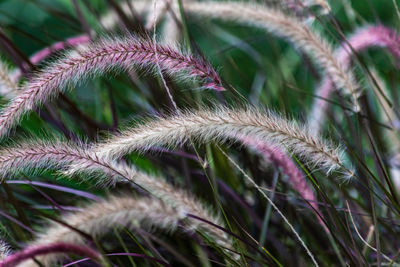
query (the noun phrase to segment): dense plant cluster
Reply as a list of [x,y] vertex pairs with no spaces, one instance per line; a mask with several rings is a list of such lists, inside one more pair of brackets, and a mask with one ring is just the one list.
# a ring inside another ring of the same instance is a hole
[[393,25],[400,23],[400,15],[396,1],[370,1],[369,12],[348,0],[329,3],[325,0],[237,1],[157,0],[43,1],[6,1],[0,8],[5,13],[17,10],[19,6],[39,12],[45,19],[39,22],[26,13],[21,19],[5,15],[0,35],[2,58],[0,62],[0,177],[1,181],[0,234],[0,266],[357,266],[399,266],[400,169],[399,112],[397,62],[400,58],[400,36]]

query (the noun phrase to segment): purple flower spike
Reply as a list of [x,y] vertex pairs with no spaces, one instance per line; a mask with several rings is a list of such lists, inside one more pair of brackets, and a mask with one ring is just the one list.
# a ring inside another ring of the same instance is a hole
[[303,174],[296,165],[291,158],[290,158],[283,152],[278,148],[274,146],[264,142],[254,139],[245,136],[242,140],[244,144],[252,148],[260,154],[261,154],[266,161],[271,163],[277,168],[281,169],[282,173],[286,175],[289,179],[289,183],[292,187],[304,200],[308,201],[309,205],[313,208],[315,214],[320,224],[324,229],[325,231],[329,232],[329,231],[322,219],[323,217],[322,213],[319,210],[318,201],[313,191],[307,183]]
[[217,90],[222,90],[222,83],[220,78],[211,65],[202,59],[188,54],[182,53],[171,47],[154,44],[150,41],[130,37],[123,39],[104,39],[73,51],[63,58],[51,64],[46,68],[38,73],[24,85],[21,91],[0,113],[0,138],[7,134],[12,127],[16,124],[23,115],[40,104],[55,96],[62,91],[69,85],[74,86],[85,78],[104,73],[114,69],[118,69],[129,70],[136,67],[154,69],[157,65],[165,72],[173,76],[177,76],[184,79],[192,78],[196,78],[206,82],[205,87]]
[[50,46],[43,49],[37,52],[30,57],[30,61],[34,64],[37,64],[42,61],[49,57],[49,56],[55,52],[66,49],[70,47],[74,47],[83,44],[90,42],[90,37],[87,35],[80,35],[78,36],[69,38],[64,41],[62,41],[55,43]]
[[[370,26],[362,28],[350,37],[347,42],[344,42],[340,48],[336,52],[339,61],[345,68],[349,68],[351,63],[351,59],[355,52],[360,52],[370,47],[382,47],[387,48],[394,58],[400,59],[400,35],[395,31],[382,25]],[[325,77],[320,86],[317,88],[316,93],[321,99],[316,99],[310,114],[310,125],[314,130],[319,131],[322,124],[325,118],[325,112],[329,104],[330,103],[324,99],[328,99],[335,88],[334,84],[329,77]],[[400,68],[400,64],[396,67]]]

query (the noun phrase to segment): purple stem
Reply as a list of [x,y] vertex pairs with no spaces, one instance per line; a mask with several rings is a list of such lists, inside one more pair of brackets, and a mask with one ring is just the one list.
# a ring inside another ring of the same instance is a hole
[[[165,266],[171,266],[169,263],[154,257],[148,256],[143,254],[131,253],[112,253],[110,254],[106,254],[106,256],[129,256],[147,259],[157,262]],[[72,266],[72,265],[87,261],[90,259],[88,258],[84,258],[77,261],[71,262],[62,266],[65,267]]]
[[90,248],[89,247],[66,243],[54,243],[49,245],[37,246],[29,247],[23,250],[10,255],[5,260],[0,263],[0,267],[13,267],[20,263],[24,261],[32,258],[36,256],[53,253],[72,253],[78,255],[86,256],[94,261],[98,262],[101,256],[98,252]]
[[291,158],[290,158],[283,152],[279,149],[267,143],[256,140],[246,137],[240,139],[245,144],[252,148],[261,154],[266,161],[272,163],[284,173],[288,177],[290,186],[305,200],[306,200],[313,209],[318,221],[325,231],[329,232],[329,231],[322,219],[323,216],[319,209],[317,200],[315,195],[312,189],[307,183],[305,178],[303,174],[296,165]]
[[22,228],[35,235],[36,235],[36,232],[31,228],[27,226],[18,220],[11,216],[1,210],[0,211],[0,216],[2,216],[13,222],[18,225]]
[[[74,212],[81,211],[84,209],[73,206],[59,206],[61,207],[63,211],[72,211]],[[55,209],[54,205],[33,205],[32,208],[36,209],[53,210]]]
[[190,159],[196,161],[198,161],[198,157],[196,155],[189,153],[186,152],[182,150],[172,150],[165,148],[155,146],[149,149],[154,152],[164,153],[168,153],[174,155],[180,156],[181,157]]
[[64,41],[57,42],[48,47],[45,48],[37,52],[30,57],[30,61],[35,65],[47,58],[55,52],[66,49],[67,48],[73,47],[90,42],[90,37],[86,35],[80,35],[78,36],[69,38]]
[[[221,180],[220,179],[216,179],[219,190],[225,195],[227,199],[231,198],[236,202],[244,209],[246,210],[251,217],[255,224],[260,228],[262,224],[261,220],[256,213],[252,208],[246,201],[244,198],[239,195],[228,185]],[[197,175],[204,183],[208,183],[208,179],[204,176],[203,171],[195,171],[197,172],[193,172],[193,174]]]
[[40,182],[25,180],[10,180],[5,182],[8,184],[22,184],[31,185],[48,188],[59,191],[61,191],[90,199],[96,201],[98,201],[102,199],[98,197],[97,196],[87,192],[70,188],[62,186],[50,184],[48,183]]
[[[193,214],[188,213],[185,215],[189,218],[191,218],[205,223],[222,231],[235,238],[239,240],[245,244],[251,247],[261,254],[264,258],[265,256],[265,254],[260,252],[259,247],[258,247],[255,245],[253,245],[254,240],[248,241],[247,240],[232,232],[218,225],[217,225],[210,221],[206,219],[200,217]],[[231,249],[232,252],[237,253],[236,251],[232,250]]]
[[60,204],[59,204],[54,200],[47,194],[37,187],[36,186],[32,186],[32,188],[38,192],[46,199],[56,208],[60,210],[61,212],[65,212]]
[[[73,47],[90,42],[90,37],[87,35],[80,35],[78,36],[69,38],[63,41],[57,42],[37,52],[30,57],[30,62],[35,65],[36,65],[42,61],[49,57],[56,52],[72,47]],[[18,68],[13,74],[15,79],[18,80],[21,74],[20,70]]]
[[[387,48],[394,58],[400,59],[400,36],[394,30],[379,24],[378,26],[370,26],[362,28],[349,38],[348,41],[343,43],[341,47],[337,49],[336,54],[338,60],[345,68],[349,68],[352,56],[356,53],[364,50],[370,47],[382,47]],[[325,113],[328,106],[329,102],[324,99],[329,99],[329,98],[335,88],[333,82],[326,76],[323,80],[321,85],[317,88],[316,93],[319,97],[315,102],[311,114],[311,127],[314,129],[319,130],[319,126],[323,123],[325,117]]]

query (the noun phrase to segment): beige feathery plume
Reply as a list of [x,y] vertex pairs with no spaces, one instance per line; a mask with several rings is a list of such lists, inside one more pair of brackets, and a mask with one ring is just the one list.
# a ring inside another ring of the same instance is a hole
[[252,108],[244,109],[234,109],[221,108],[214,110],[204,110],[181,112],[177,115],[166,118],[159,118],[149,121],[138,126],[124,131],[120,134],[111,137],[103,143],[97,144],[96,153],[106,158],[116,159],[132,151],[145,151],[154,146],[161,146],[176,147],[190,140],[203,142],[218,141],[225,141],[229,139],[235,139],[239,141],[244,137],[267,142],[287,150],[302,158],[313,167],[317,166],[323,168],[328,172],[335,169],[345,172],[347,176],[352,176],[352,172],[346,168],[342,156],[343,152],[338,148],[314,134],[309,130],[293,121],[287,120],[271,112],[263,112]]
[[[276,35],[284,38],[288,40],[298,48],[306,53],[320,65],[332,80],[338,88],[342,88],[346,94],[351,96],[355,111],[359,111],[358,98],[360,93],[360,89],[353,76],[352,72],[345,68],[337,59],[331,45],[316,32],[309,28],[300,20],[293,16],[288,15],[279,9],[256,3],[236,2],[224,2],[208,1],[204,2],[188,1],[182,1],[185,12],[197,16],[213,18],[242,23],[262,28]],[[152,7],[148,1],[133,1],[132,4],[138,11],[144,13]],[[112,28],[117,20],[111,13],[104,16],[105,23],[108,28]],[[325,8],[329,8],[326,2],[322,0],[314,1],[305,1],[306,5],[318,4]],[[122,10],[129,10],[128,5],[122,4]]]
[[[152,195],[160,199],[183,216],[188,214],[192,214],[208,220],[217,225],[224,225],[221,221],[199,201],[187,193],[174,187],[161,178],[148,175],[135,169],[131,166],[103,158],[89,150],[84,144],[75,144],[59,141],[50,142],[38,141],[32,141],[30,142],[12,146],[0,150],[0,178],[4,178],[11,174],[20,171],[37,171],[41,169],[55,169],[59,170],[64,174],[70,176],[81,174],[86,177],[96,176],[99,184],[113,183],[117,181],[129,181],[134,183],[147,191]],[[232,248],[231,242],[225,233],[202,222],[197,222],[192,225],[202,225],[212,236],[217,244],[227,248]]]
[[252,4],[237,2],[217,2],[209,1],[207,2],[184,2],[184,9],[191,14],[198,16],[214,18],[224,20],[235,21],[266,29],[270,32],[288,40],[297,47],[305,52],[319,64],[334,82],[336,86],[343,89],[345,93],[351,96],[355,111],[359,111],[358,99],[359,95],[359,86],[355,81],[352,72],[347,69],[338,61],[330,44],[317,33],[293,16],[289,16],[277,9],[266,7],[268,6],[252,3]]
[[[61,242],[70,243],[78,245],[84,245],[88,241],[78,232],[72,229],[76,229],[96,239],[106,234],[116,228],[124,228],[133,229],[137,227],[150,229],[154,227],[165,230],[169,232],[175,231],[180,221],[186,221],[184,216],[171,207],[156,199],[141,197],[143,198],[135,198],[127,196],[111,196],[107,200],[103,200],[97,203],[93,203],[86,206],[81,211],[63,216],[61,220],[70,226],[70,228],[56,222],[52,222],[44,228],[42,233],[37,236],[36,240],[26,245],[29,246],[41,246],[49,244]],[[45,266],[54,266],[58,260],[62,259],[63,254],[47,254],[36,258]],[[32,259],[19,265],[19,267],[34,267],[38,266]],[[193,225],[189,219],[186,219],[188,226],[192,228],[191,230],[197,230],[198,225]]]
[[30,111],[38,105],[45,102],[55,96],[61,91],[66,89],[68,85],[75,85],[87,78],[115,70],[130,70],[135,68],[152,69],[162,70],[179,78],[184,79],[199,78],[204,81],[203,87],[216,90],[224,90],[221,79],[209,63],[202,58],[183,52],[169,46],[165,46],[132,36],[124,38],[103,38],[92,43],[87,44],[84,48],[66,54],[58,60],[49,64],[47,67],[38,72],[21,87],[21,92],[8,103],[0,112],[0,138],[8,134],[11,129],[26,113]]

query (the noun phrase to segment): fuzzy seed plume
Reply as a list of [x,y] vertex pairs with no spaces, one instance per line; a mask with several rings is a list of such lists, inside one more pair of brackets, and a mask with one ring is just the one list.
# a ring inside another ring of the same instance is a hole
[[55,96],[69,85],[75,85],[85,78],[100,74],[117,68],[128,70],[135,67],[150,68],[154,68],[157,64],[165,72],[181,78],[198,78],[204,81],[204,87],[222,91],[221,80],[210,64],[202,59],[188,54],[182,53],[171,47],[154,44],[150,41],[137,39],[133,37],[123,39],[109,39],[105,38],[68,54],[57,61],[49,64],[46,68],[39,72],[21,88],[21,93],[14,97],[8,105],[3,108],[0,114],[0,137],[6,135],[9,131],[19,120],[24,114],[40,104]]
[[357,113],[360,109],[358,103],[358,98],[360,93],[360,89],[353,76],[352,72],[345,68],[342,63],[338,61],[330,44],[316,32],[308,27],[294,16],[290,16],[279,10],[262,4],[239,2],[219,2],[209,1],[207,2],[185,2],[183,4],[185,11],[193,15],[243,23],[262,28],[276,35],[284,38],[288,40],[299,49],[305,52],[319,64],[334,83],[336,87],[342,88],[344,93],[351,96],[354,109]]
[[[125,181],[132,182],[138,186],[145,190],[153,196],[161,200],[167,205],[173,208],[182,215],[195,214],[212,222],[217,225],[224,226],[219,217],[215,216],[212,211],[203,205],[204,204],[186,192],[175,187],[166,182],[163,178],[149,175],[145,173],[141,172],[126,164],[114,162],[109,159],[104,159],[103,166],[99,166],[93,167],[86,164],[72,164],[68,166],[68,170],[64,171],[64,174],[68,175],[85,174],[102,169],[104,174],[108,174],[98,183],[112,183],[116,181]],[[202,229],[209,233],[215,242],[222,247],[230,249],[232,248],[232,242],[229,238],[226,233],[221,230],[214,228],[203,222],[197,222],[193,225],[201,225]],[[104,158],[101,156],[96,156],[96,158]],[[109,177],[113,177],[111,181]]]
[[221,108],[212,110],[208,109],[180,112],[176,115],[164,118],[157,118],[140,124],[136,127],[129,128],[103,142],[96,145],[95,152],[102,156],[113,160],[133,151],[145,151],[152,147],[157,146],[177,147],[191,140],[201,142],[219,141],[223,142],[232,139],[239,140],[244,137],[249,138],[254,138],[260,141],[267,142],[293,153],[302,158],[311,166],[325,169],[328,173],[333,170],[343,171],[348,175],[352,175],[351,171],[346,168],[342,157],[343,151],[329,142],[314,134],[306,128],[293,121],[289,121],[270,111],[261,111],[254,108],[239,109]]
[[[153,196],[161,200],[167,205],[177,210],[180,214],[185,215],[189,213],[205,218],[217,225],[223,225],[219,218],[217,217],[198,200],[184,191],[176,188],[166,182],[163,178],[152,176],[137,170],[132,166],[104,158],[94,153],[83,144],[76,144],[60,141],[52,141],[54,142],[36,140],[3,148],[0,152],[0,177],[4,179],[8,176],[19,171],[26,171],[33,172],[46,169],[55,169],[68,176],[94,177],[99,185],[124,181],[131,182],[143,189]],[[204,223],[200,222],[204,227],[214,238],[215,242],[224,247],[232,248],[231,242],[225,233]]]
[[[153,13],[156,12],[158,18],[157,23],[162,19],[163,15],[166,15],[166,25],[170,25],[168,22],[168,7],[173,10],[176,7],[177,1],[167,0],[161,1],[157,6],[157,10],[154,9],[149,1],[132,0],[130,1],[123,1],[119,6],[126,16],[129,17],[133,16],[131,9],[133,6],[135,13],[147,18],[146,19],[145,29],[153,29],[154,20],[150,19],[154,17]],[[293,12],[296,14],[303,12],[307,8],[314,6],[318,6],[321,9],[319,13],[326,14],[330,12],[331,8],[328,2],[324,0],[267,0],[263,3],[281,10],[288,10]],[[119,21],[119,16],[115,10],[111,10],[100,18],[100,24],[107,30],[112,30]],[[192,0],[183,0],[182,3],[195,2]],[[167,36],[170,29],[166,27],[165,29],[167,32],[163,33]],[[191,12],[189,7],[188,12]]]
[[[349,70],[352,58],[355,54],[371,47],[382,47],[387,48],[390,53],[398,60],[400,57],[400,48],[398,44],[400,40],[400,35],[394,30],[382,25],[365,26],[355,31],[340,47],[336,49],[335,54],[345,69]],[[321,98],[316,98],[310,111],[309,122],[310,127],[319,132],[325,121],[325,114],[330,102],[328,100],[335,89],[333,80],[327,75],[323,80],[320,86],[316,90],[316,94]]]
[[[29,247],[37,247],[60,242],[78,245],[86,245],[88,240],[78,232],[72,229],[78,230],[96,239],[98,239],[116,228],[125,228],[133,230],[138,227],[150,230],[154,227],[168,232],[172,232],[176,230],[179,222],[185,219],[184,215],[179,213],[173,208],[156,199],[144,197],[138,198],[127,196],[110,196],[109,198],[85,206],[78,212],[65,215],[59,219],[66,223],[70,227],[54,222],[50,222],[34,240],[26,245]],[[53,266],[63,258],[63,254],[48,254],[36,257],[45,266]],[[38,266],[34,261],[28,260],[17,266],[22,267],[34,267]],[[195,231],[197,226],[192,225]]]
[[14,174],[21,172],[29,172],[33,173],[48,169],[66,170],[66,166],[73,164],[84,166],[89,170],[94,170],[100,166],[106,166],[110,165],[105,161],[95,156],[91,155],[85,148],[85,144],[75,144],[71,142],[53,141],[31,140],[7,146],[0,149],[0,179],[5,179]]
[[[228,21],[232,21],[262,28],[273,34],[286,39],[298,48],[314,59],[317,64],[321,66],[326,74],[333,82],[335,87],[343,89],[344,94],[351,96],[352,106],[357,113],[360,109],[358,102],[358,98],[360,94],[360,87],[355,81],[352,72],[345,68],[341,62],[337,60],[336,56],[330,44],[317,33],[294,16],[286,14],[282,10],[264,4],[260,4],[244,2],[227,2],[207,1],[203,2],[191,1],[182,1],[185,12],[191,15],[208,18],[213,18]],[[330,6],[325,0],[307,0],[299,3],[304,6],[318,5],[330,13]],[[151,10],[151,3],[147,1],[132,1],[132,6],[140,13]],[[111,12],[104,16],[104,22],[108,28],[112,28],[118,20],[114,12]],[[121,7],[128,15],[130,9],[128,3],[124,2]],[[279,3],[289,5],[290,1]]]

